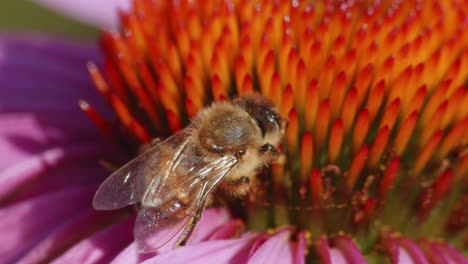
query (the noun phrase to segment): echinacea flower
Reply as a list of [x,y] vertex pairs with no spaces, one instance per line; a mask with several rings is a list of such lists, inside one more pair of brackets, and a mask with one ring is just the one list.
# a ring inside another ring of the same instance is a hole
[[[120,15],[120,30],[104,32],[100,44],[103,60],[91,49],[72,44],[36,38],[2,37],[0,69],[1,146],[6,157],[1,161],[0,192],[2,200],[0,229],[2,244],[0,256],[4,261],[29,263],[53,261],[60,263],[88,263],[113,261],[117,263],[300,263],[317,261],[325,263],[468,263],[463,254],[467,252],[468,110],[468,33],[468,3],[461,1],[317,1],[175,1],[135,0]],[[138,255],[132,236],[134,211],[130,208],[114,212],[96,212],[91,207],[91,197],[97,186],[109,174],[104,167],[119,165],[136,155],[140,146],[155,137],[166,137],[184,127],[199,110],[214,100],[223,100],[255,90],[270,98],[290,120],[283,147],[288,163],[276,166],[258,175],[261,184],[244,199],[234,201],[225,208],[206,210],[187,246],[175,249],[165,247],[152,254]],[[88,72],[105,102],[98,100],[87,82],[84,63],[88,59]],[[77,111],[76,102],[80,97],[79,106],[98,129],[93,128]],[[108,144],[95,134],[97,129],[113,144]]]

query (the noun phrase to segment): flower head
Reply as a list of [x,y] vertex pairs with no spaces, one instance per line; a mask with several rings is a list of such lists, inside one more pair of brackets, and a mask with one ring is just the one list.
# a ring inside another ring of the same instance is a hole
[[[377,261],[425,263],[429,261],[467,263],[466,258],[455,249],[466,251],[467,240],[468,108],[468,71],[467,5],[461,1],[442,2],[396,1],[369,2],[365,1],[321,1],[312,3],[296,1],[164,1],[134,0],[129,11],[120,13],[121,30],[103,33],[100,45],[104,55],[103,66],[88,63],[88,70],[97,89],[115,113],[118,122],[111,122],[95,109],[96,104],[80,100],[81,108],[109,140],[119,145],[129,158],[136,154],[141,144],[147,143],[154,137],[166,137],[186,126],[199,110],[216,100],[222,100],[257,91],[270,98],[290,120],[283,147],[287,157],[286,165],[276,165],[258,175],[261,184],[246,199],[236,200],[227,206],[233,216],[243,220],[221,221],[216,230],[203,232],[202,239],[191,238],[189,245],[175,250],[166,249],[146,261],[159,263],[180,258],[203,261],[210,256],[223,256],[224,260],[263,263],[280,260],[299,263],[318,259],[325,263]],[[116,258],[115,262],[141,261],[147,257],[136,256],[133,243]],[[121,217],[129,211],[115,213]]]
[[183,128],[197,112],[213,100],[222,100],[256,90],[272,99],[289,119],[289,126],[283,148],[288,157],[287,165],[275,165],[270,172],[260,175],[262,185],[235,209],[237,215],[243,216],[250,230],[263,230],[293,225],[295,232],[306,231],[310,244],[319,250],[309,251],[324,259],[322,243],[341,245],[345,252],[353,243],[345,237],[351,236],[365,256],[392,252],[391,247],[405,248],[402,236],[419,241],[421,249],[428,255],[429,239],[440,239],[463,246],[464,239],[455,234],[467,228],[462,207],[466,195],[468,111],[462,106],[468,103],[468,96],[465,84],[468,74],[463,68],[468,63],[467,40],[464,31],[467,25],[466,6],[460,3],[378,2],[280,2],[220,1],[211,3],[134,1],[132,11],[121,14],[122,31],[104,33],[101,43],[105,56],[106,81],[93,64],[89,68],[96,86],[116,112],[129,141],[145,143],[152,137],[167,135]]

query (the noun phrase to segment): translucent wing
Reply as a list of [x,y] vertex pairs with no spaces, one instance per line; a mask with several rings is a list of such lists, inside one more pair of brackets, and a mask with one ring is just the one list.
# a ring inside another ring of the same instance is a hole
[[155,185],[164,179],[155,179],[161,170],[171,158],[183,149],[188,141],[188,134],[187,130],[182,130],[155,146],[146,151],[138,156],[116,171],[104,181],[98,189],[93,200],[93,208],[100,210],[115,210],[141,201],[148,187],[155,181]]
[[187,224],[194,215],[198,209],[202,207],[211,191],[217,186],[220,181],[231,169],[237,162],[237,157],[228,155],[211,160],[196,154],[196,150],[189,143],[180,154],[171,162],[166,163],[165,170],[161,170],[161,177],[168,180],[158,182],[154,181],[143,198],[139,214],[136,221],[134,235],[139,247],[140,252],[147,252],[155,250],[163,246],[178,234]]

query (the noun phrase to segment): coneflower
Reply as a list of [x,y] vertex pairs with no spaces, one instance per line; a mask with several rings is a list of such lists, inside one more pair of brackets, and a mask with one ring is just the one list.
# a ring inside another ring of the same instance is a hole
[[[0,147],[7,154],[0,162],[0,244],[0,258],[6,262],[33,263],[54,261],[58,263],[277,263],[467,263],[468,220],[468,90],[468,4],[464,1],[229,1],[185,1],[132,0],[132,8],[120,12],[120,29],[104,32],[99,43],[104,58],[101,62],[93,51],[74,44],[38,38],[0,37],[0,61],[0,87],[9,87],[0,91]],[[186,246],[174,249],[169,245],[151,254],[139,254],[132,237],[135,210],[128,208],[113,212],[99,212],[92,209],[91,198],[99,183],[116,168],[137,155],[140,147],[155,138],[166,138],[186,126],[199,110],[218,100],[226,100],[255,90],[272,100],[290,121],[282,147],[288,163],[274,166],[258,175],[260,185],[244,199],[234,200],[224,208],[207,209]],[[95,97],[85,80],[85,59],[89,61],[87,69],[95,86],[107,103],[107,107]],[[74,110],[79,97],[79,106],[95,126]],[[113,144],[113,148],[92,132],[98,130]],[[35,80],[38,90],[22,80]]]
[[[468,74],[467,4],[460,2],[418,2],[321,1],[314,3],[295,1],[214,1],[207,3],[200,1],[161,2],[135,0],[131,12],[121,14],[121,28],[119,32],[104,32],[100,44],[105,57],[104,66],[100,70],[92,63],[87,66],[96,87],[116,113],[118,124],[109,123],[99,116],[89,104],[81,103],[82,108],[108,138],[122,145],[132,156],[137,147],[155,137],[165,137],[183,128],[197,112],[214,100],[221,100],[256,91],[270,98],[289,119],[289,126],[283,148],[288,157],[286,165],[277,165],[260,176],[263,185],[239,205],[231,208],[233,215],[243,218],[247,230],[287,233],[289,240],[305,248],[306,258],[330,262],[330,247],[338,249],[347,261],[382,260],[389,257],[395,263],[405,255],[415,262],[447,258],[456,261],[467,261],[446,243],[465,250],[467,239],[466,177],[468,170],[468,95],[466,85]],[[293,228],[281,231],[286,226]]]

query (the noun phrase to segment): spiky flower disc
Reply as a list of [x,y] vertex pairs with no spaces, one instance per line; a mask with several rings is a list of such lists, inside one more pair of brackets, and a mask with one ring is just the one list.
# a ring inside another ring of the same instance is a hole
[[420,242],[419,246],[430,256],[432,241],[438,238],[466,251],[468,236],[467,228],[468,120],[468,95],[466,83],[468,79],[468,4],[462,1],[318,1],[168,1],[135,0],[132,11],[121,15],[121,32],[104,32],[101,43],[105,61],[101,70],[91,63],[88,67],[96,86],[117,114],[118,124],[108,123],[85,102],[80,105],[107,137],[122,144],[132,156],[138,145],[149,141],[152,137],[167,136],[183,128],[197,112],[214,100],[222,100],[257,90],[272,99],[290,121],[283,148],[288,157],[287,165],[273,167],[271,171],[260,175],[263,185],[242,203],[241,212],[238,207],[236,214],[244,217],[250,229],[264,230],[290,225],[309,234],[313,255],[320,256],[324,236],[333,239],[349,235],[358,243],[364,255],[379,258],[383,250],[390,250],[392,241],[405,245],[405,236]]

